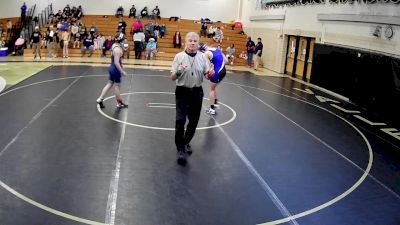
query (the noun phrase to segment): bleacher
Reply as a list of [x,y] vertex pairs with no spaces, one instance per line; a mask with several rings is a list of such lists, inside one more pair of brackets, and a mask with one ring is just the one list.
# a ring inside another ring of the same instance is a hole
[[[182,19],[179,21],[169,21],[169,18],[162,18],[155,21],[160,25],[166,23],[167,31],[163,39],[159,38],[158,41],[158,52],[155,60],[173,60],[176,53],[183,50],[184,46],[181,47],[183,49],[173,48],[173,36],[177,30],[182,34],[182,42],[184,43],[184,37],[189,31],[200,32],[201,24],[191,20]],[[117,30],[119,19],[112,16],[107,17],[94,15],[90,15],[82,18],[82,21],[88,29],[94,22],[95,23],[99,34],[100,33],[104,36],[114,36]],[[240,34],[241,29],[237,28],[233,30],[231,28],[231,24],[221,23],[215,23],[212,25],[223,27],[224,39],[221,46],[224,52],[230,44],[235,44],[236,56],[238,56],[243,49],[244,51],[248,36]],[[124,21],[128,24],[126,29],[129,42],[130,54],[130,59],[134,58],[134,45],[132,37],[129,33],[132,24],[136,19],[132,19],[124,17]],[[80,49],[69,49],[69,57],[81,57]],[[25,50],[24,57],[33,57],[33,50],[29,48]],[[246,65],[245,60],[235,57],[235,65]],[[201,37],[201,42],[208,44],[212,42],[212,38]],[[101,53],[101,50],[96,50],[91,57],[100,57]],[[47,56],[47,49],[41,49],[42,56]],[[148,23],[148,19],[141,19],[142,23],[144,24]],[[58,56],[62,56],[62,49],[58,49]],[[44,27],[42,31],[43,32],[47,29]],[[142,58],[144,59],[144,54],[142,54]]]

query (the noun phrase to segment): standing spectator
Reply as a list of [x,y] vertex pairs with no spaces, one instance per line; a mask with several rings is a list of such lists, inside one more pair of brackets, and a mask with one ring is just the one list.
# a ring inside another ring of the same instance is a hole
[[132,5],[132,6],[129,13],[129,18],[133,18],[131,17],[136,18],[136,10],[135,5]]
[[234,59],[235,49],[234,44],[231,44],[231,45],[227,47],[226,52],[226,56],[231,65],[233,65]]
[[162,24],[160,28],[160,37],[163,38],[164,38],[164,37],[166,33],[166,31],[167,29],[165,24]]
[[179,31],[176,31],[174,36],[173,39],[173,44],[175,49],[176,47],[181,48],[182,43],[181,42],[181,36]]
[[133,36],[134,45],[135,51],[135,59],[139,59],[141,58],[141,54],[143,50],[143,45],[145,40],[145,36],[142,30],[143,29],[139,29],[139,31],[135,32]]
[[77,11],[76,12],[76,16],[75,16],[79,21],[83,15],[83,11],[81,5],[79,5]]
[[251,37],[248,37],[248,40],[246,44],[247,52],[247,57],[248,67],[251,67],[252,63],[253,55],[255,47],[255,43],[251,40]]
[[122,18],[123,16],[124,10],[121,4],[117,9],[115,16],[118,17]]
[[87,49],[88,51],[89,49],[89,56],[87,57],[91,57],[94,49],[94,44],[93,37],[90,35],[88,35],[84,40],[83,45],[81,50],[82,52],[82,57],[83,57]]
[[[186,154],[190,155],[192,151],[190,144],[189,144],[195,133],[201,112],[204,93],[202,88],[203,76],[211,77],[214,73],[207,58],[201,53],[197,51],[199,44],[199,35],[194,32],[190,32],[186,35],[185,42],[185,51],[179,52],[175,57],[171,69],[171,79],[176,82],[175,98],[176,104],[175,142],[177,149],[177,163],[182,166],[186,164]],[[185,130],[185,125],[188,118],[188,123]]]
[[160,10],[157,5],[152,11],[152,16],[155,18],[161,19],[160,14]]
[[149,14],[148,13],[147,6],[145,7],[141,10],[141,17],[143,18],[148,17]]
[[118,32],[123,32],[125,35],[125,30],[127,25],[125,21],[124,21],[122,17],[121,17],[119,22],[118,25]]
[[140,20],[139,18],[138,20],[133,23],[131,30],[131,34],[135,34],[134,33],[139,31],[139,30],[143,29],[143,25]]
[[263,45],[261,41],[261,40],[260,36],[257,40],[257,44],[254,51],[255,52],[254,61],[254,68],[256,71],[261,63],[261,59],[263,47]]
[[24,26],[25,23],[26,14],[27,8],[25,1],[21,7],[21,21]]
[[64,30],[62,34],[62,38],[61,42],[63,43],[63,58],[68,58],[68,47],[70,39],[70,35],[68,31],[69,30]]
[[32,44],[32,47],[34,55],[34,58],[35,60],[38,54],[41,60],[40,44],[40,40],[42,36],[39,30],[39,28],[40,27],[36,26],[34,31],[31,35],[31,39],[30,43]]

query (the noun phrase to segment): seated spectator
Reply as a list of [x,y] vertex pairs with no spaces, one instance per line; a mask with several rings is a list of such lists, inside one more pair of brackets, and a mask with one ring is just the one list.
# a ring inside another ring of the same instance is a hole
[[147,44],[146,48],[145,53],[146,58],[149,60],[154,58],[157,51],[157,43],[156,43],[154,38],[150,38],[148,43]]
[[25,40],[22,35],[16,40],[14,47],[14,50],[12,54],[13,55],[23,55],[23,51],[25,44]]
[[133,36],[134,45],[135,51],[135,59],[139,59],[141,58],[141,54],[143,50],[143,46],[145,41],[145,36],[142,30],[143,29],[139,29],[139,31],[135,32]]
[[12,21],[10,20],[8,20],[6,24],[7,32],[8,33],[10,33],[12,28]]
[[1,38],[3,31],[4,33],[5,27],[4,29],[3,23],[0,23],[0,36]]
[[71,14],[71,9],[68,3],[64,9],[63,8],[63,13],[67,14],[66,15],[66,16],[70,16]]
[[164,37],[166,33],[166,31],[167,29],[165,24],[161,24],[163,25],[160,27],[160,38],[164,38]]
[[129,18],[133,18],[131,17],[136,18],[136,9],[134,5],[132,5],[132,6],[129,13]]
[[118,30],[119,32],[123,32],[125,34],[126,27],[127,25],[125,21],[124,21],[122,17],[121,17],[119,22],[118,25]]
[[210,27],[208,29],[208,35],[207,33],[208,38],[212,38],[213,37],[215,33],[214,28],[211,24]]
[[91,57],[94,50],[94,44],[93,37],[90,35],[89,35],[84,39],[83,44],[81,51],[82,49],[82,57],[84,56],[87,50],[89,50],[89,56],[87,57]]
[[228,48],[227,46],[226,52],[226,56],[228,59],[228,63],[230,62],[231,65],[233,65],[234,59],[235,49],[234,44],[231,44]]
[[203,37],[207,37],[207,23],[204,22],[201,24],[200,37],[205,36]]
[[169,18],[169,21],[173,21],[171,20],[178,21],[179,19],[179,17],[173,17],[173,16]]
[[115,16],[118,17],[123,17],[124,10],[122,6],[120,5],[117,9]]
[[148,12],[147,7],[144,7],[141,11],[141,17],[144,18],[149,16]]
[[145,27],[145,32],[148,33],[152,32],[154,29],[154,25],[152,21],[148,21],[150,22],[146,24]]
[[74,39],[73,48],[78,48],[78,49],[80,48],[81,38],[81,37],[79,32],[75,34]]
[[80,27],[80,37],[83,38],[86,36],[87,36],[87,31],[86,27],[82,22],[82,25]]
[[110,35],[109,37],[108,35],[108,37],[105,41],[102,48],[102,53],[101,57],[105,57],[106,56],[106,52],[110,50],[113,43],[113,42]]
[[0,36],[0,48],[3,48],[5,45],[5,41],[4,41],[2,36]]
[[79,27],[75,24],[77,23],[73,23],[73,25],[71,27],[71,35],[75,41],[76,34],[79,32]]
[[160,10],[157,5],[152,11],[152,17],[155,18],[161,19],[160,14]]
[[241,58],[247,60],[248,56],[247,58],[247,54],[246,51],[243,50],[239,56],[239,58]]
[[122,46],[123,52],[123,56],[121,57],[125,58],[126,55],[128,60],[130,56],[130,51],[129,44],[128,40],[125,38],[121,44]]
[[89,31],[89,32],[92,36],[96,36],[97,34],[97,28],[95,24],[96,23],[93,23]]
[[176,47],[181,48],[182,43],[181,36],[179,31],[176,31],[174,36],[173,39],[173,43],[175,49]]
[[79,21],[81,18],[82,16],[83,18],[83,11],[81,5],[79,5],[77,10],[75,18],[76,17]]
[[102,49],[105,41],[105,37],[100,33],[97,37],[98,48],[95,49],[100,49],[98,50]]
[[155,37],[159,38],[157,37],[159,37],[160,29],[160,25],[159,27],[158,23],[156,23],[153,28],[154,33]]
[[222,43],[223,37],[223,33],[221,29],[219,28],[221,27],[217,27],[216,31],[215,32],[215,36],[214,34],[213,40],[218,43]]

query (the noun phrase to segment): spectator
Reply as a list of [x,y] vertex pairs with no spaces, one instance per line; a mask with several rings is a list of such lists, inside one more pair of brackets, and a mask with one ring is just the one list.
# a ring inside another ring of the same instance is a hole
[[100,33],[97,37],[97,41],[98,45],[96,49],[100,49],[98,50],[102,49],[103,46],[105,41],[105,37],[101,34]]
[[221,29],[219,28],[221,27],[217,27],[217,29],[215,31],[214,35],[213,40],[218,43],[222,43],[223,37],[223,33]]
[[171,16],[169,19],[169,21],[173,21],[171,20],[178,21],[179,19],[179,17],[177,17]]
[[25,43],[25,40],[22,35],[16,40],[14,47],[14,52],[11,54],[16,55],[23,55],[23,51]]
[[62,34],[62,38],[61,42],[63,47],[63,58],[68,58],[68,49],[69,45],[68,47],[70,40],[70,35],[68,31],[69,30],[64,30]]
[[154,19],[155,18],[161,19],[160,14],[160,10],[157,5],[152,11],[152,15]]
[[141,58],[141,54],[143,50],[144,40],[145,42],[145,36],[142,30],[143,29],[139,29],[139,31],[135,32],[133,36],[134,45],[135,51],[135,59],[139,59]]
[[207,23],[203,22],[201,25],[200,37],[205,36],[203,37],[207,37]]
[[153,28],[154,34],[154,36],[158,38],[159,37],[160,29],[160,25],[159,27],[158,23],[156,23]]
[[7,30],[7,33],[10,33],[12,28],[12,21],[11,20],[7,20],[6,26]]
[[0,23],[0,37],[1,37],[4,30],[4,28],[3,23]]
[[211,24],[210,27],[208,29],[208,36],[207,34],[208,38],[212,38],[214,36],[215,32],[214,33],[214,28]]
[[27,8],[25,1],[21,7],[21,20],[22,24],[26,24],[25,23],[26,14]]
[[149,14],[148,13],[147,6],[145,7],[141,10],[141,17],[143,18],[148,17]]
[[47,37],[47,41],[48,57],[57,57],[56,51],[56,47],[57,35],[56,28],[51,25],[48,30],[48,32],[46,36]]
[[123,16],[124,10],[121,4],[117,9],[115,16],[118,17],[122,18]]
[[162,24],[160,28],[160,37],[163,38],[164,38],[164,37],[166,33],[166,31],[167,29],[165,24]]
[[176,31],[174,36],[173,39],[173,44],[175,49],[176,47],[181,48],[182,43],[181,42],[181,36],[179,31]]
[[93,23],[89,31],[89,32],[92,36],[96,36],[97,34],[97,28],[95,24],[96,23]]
[[248,42],[246,43],[247,53],[247,57],[248,67],[251,67],[252,63],[252,60],[255,47],[255,43],[251,40],[251,37],[248,37]]
[[71,9],[68,3],[64,9],[63,10],[63,14],[64,12],[67,17],[71,16]]
[[73,48],[78,48],[79,50],[80,46],[80,42],[82,37],[81,36],[79,32],[75,34],[74,42],[73,44]]
[[38,54],[41,60],[40,45],[40,40],[42,37],[41,32],[40,34],[39,28],[37,25],[34,30],[34,32],[32,32],[30,39],[31,39],[30,43],[32,44],[32,47],[34,55],[34,58],[35,60]]
[[132,26],[131,33],[134,34],[134,33],[139,31],[139,30],[143,29],[143,25],[140,20],[139,18],[138,20],[134,22]]
[[157,51],[157,43],[156,43],[154,38],[150,38],[148,43],[147,43],[145,55],[148,60],[153,59],[153,58],[155,55]]
[[154,25],[152,21],[148,21],[150,22],[145,25],[145,29],[146,33],[151,33],[153,31],[154,27]]
[[243,50],[239,56],[239,58],[241,58],[247,60],[247,58],[248,58],[245,50]]
[[234,44],[231,44],[228,48],[227,46],[226,52],[226,56],[228,60],[228,64],[230,62],[231,65],[233,65],[234,59],[235,49]]
[[260,36],[257,40],[257,45],[255,47],[255,51],[254,49],[255,54],[254,59],[254,68],[256,71],[261,63],[261,59],[263,47],[263,45],[261,41],[261,40]]
[[106,52],[110,50],[113,43],[113,42],[110,35],[109,37],[108,35],[108,37],[105,41],[103,45],[102,52],[101,58],[102,57],[106,57]]
[[80,28],[80,38],[82,39],[86,37],[87,36],[87,32],[86,27],[82,22],[82,24]]
[[121,42],[123,53],[122,58],[125,58],[126,55],[128,60],[130,58],[130,54],[129,43],[127,39],[125,37],[122,43]]
[[122,17],[121,17],[119,22],[118,25],[118,30],[119,32],[123,32],[125,35],[125,30],[127,25],[125,21],[124,21]]
[[94,44],[93,37],[90,35],[88,35],[84,40],[83,45],[81,51],[82,49],[82,58],[85,54],[86,50],[89,50],[89,56],[87,57],[91,57],[94,50]]
[[83,17],[83,11],[81,5],[79,5],[76,12],[76,16],[75,16],[78,20],[82,19],[80,18]]
[[129,18],[133,18],[131,17],[136,18],[136,10],[135,5],[132,5],[132,6],[129,13]]
[[76,24],[75,22],[71,27],[71,32],[72,38],[73,36],[75,41],[76,36],[77,32],[78,34],[79,28]]

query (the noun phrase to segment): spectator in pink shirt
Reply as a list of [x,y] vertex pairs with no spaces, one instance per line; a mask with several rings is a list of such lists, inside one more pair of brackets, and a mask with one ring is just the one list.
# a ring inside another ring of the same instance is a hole
[[133,23],[131,31],[131,34],[133,34],[137,32],[141,29],[143,29],[143,25],[140,20],[139,18],[138,20]]

